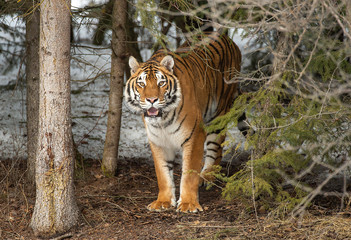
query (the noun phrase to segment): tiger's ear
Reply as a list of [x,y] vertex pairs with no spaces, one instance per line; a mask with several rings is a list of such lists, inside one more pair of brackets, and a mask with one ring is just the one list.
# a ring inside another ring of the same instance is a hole
[[131,69],[131,74],[134,74],[137,70],[139,68],[139,64],[137,60],[132,56],[130,56],[129,59],[129,65]]
[[174,61],[173,57],[169,55],[166,56],[161,60],[160,65],[165,67],[166,69],[172,73],[173,73]]

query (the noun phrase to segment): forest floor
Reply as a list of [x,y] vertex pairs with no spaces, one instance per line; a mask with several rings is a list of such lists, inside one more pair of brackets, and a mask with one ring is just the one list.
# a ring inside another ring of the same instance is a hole
[[[147,159],[124,159],[119,161],[117,176],[110,178],[106,178],[101,174],[99,161],[89,160],[84,164],[84,168],[77,169],[75,178],[76,196],[81,215],[78,226],[59,239],[193,239],[351,239],[351,211],[347,210],[339,211],[340,201],[330,200],[312,204],[302,217],[298,219],[291,219],[288,215],[285,219],[273,217],[273,212],[265,211],[258,207],[258,212],[253,211],[252,202],[237,199],[229,202],[221,198],[221,189],[215,186],[210,189],[200,188],[200,201],[205,212],[195,213],[178,213],[174,209],[162,212],[151,212],[146,209],[147,205],[157,197],[157,183],[153,167]],[[2,160],[0,166],[0,239],[36,239],[29,225],[35,201],[35,192],[33,187],[28,186],[24,177],[24,161],[6,161]],[[175,172],[175,179],[178,187],[180,178],[178,166]]]

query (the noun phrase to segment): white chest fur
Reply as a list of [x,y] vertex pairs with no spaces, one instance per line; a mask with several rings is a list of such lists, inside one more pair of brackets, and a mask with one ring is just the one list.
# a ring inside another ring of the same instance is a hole
[[165,126],[162,121],[159,123],[155,121],[148,121],[148,119],[145,120],[146,124],[146,130],[148,138],[148,139],[156,145],[160,147],[170,149],[177,150],[181,149],[181,145],[184,141],[185,137],[181,128],[179,130],[179,124],[175,121],[165,127]]

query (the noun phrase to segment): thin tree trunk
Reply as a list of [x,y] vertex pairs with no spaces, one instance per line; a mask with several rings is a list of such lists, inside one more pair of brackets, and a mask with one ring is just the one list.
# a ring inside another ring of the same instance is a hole
[[126,45],[126,28],[125,28],[127,20],[127,0],[115,0],[112,19],[113,22],[112,27],[112,39],[111,70],[109,103],[109,107],[107,129],[102,164],[102,170],[105,175],[109,176],[113,176],[117,168],[118,149],[120,134],[121,121],[122,107],[123,91],[124,75],[126,63],[127,50]]
[[[351,1],[349,0],[344,0],[346,3],[346,22],[345,26],[349,31],[350,34],[351,24]],[[349,47],[351,47],[351,40],[349,37],[348,39]]]
[[36,165],[36,200],[31,223],[31,226],[36,236],[45,237],[51,237],[62,234],[68,231],[77,224],[78,216],[78,208],[75,199],[73,181],[73,173],[74,167],[73,150],[70,108],[70,0],[45,0],[41,3],[40,20],[40,50],[39,54],[40,68],[39,117],[39,129]]
[[[27,153],[28,157],[27,162],[27,182],[34,185],[35,179],[35,163],[38,134],[39,105],[39,30],[40,16],[39,11],[37,8],[32,14],[27,17],[26,22],[26,72],[27,92],[26,96],[27,110]],[[38,4],[35,1],[34,4]]]
[[[128,11],[129,15],[127,18],[126,28],[127,34],[127,49],[128,55],[130,55],[134,57],[140,62],[143,60],[140,53],[140,49],[138,45],[138,34],[135,30],[137,26],[133,18],[135,15],[135,7],[129,1],[128,6]],[[125,71],[127,79],[130,77],[130,71]]]

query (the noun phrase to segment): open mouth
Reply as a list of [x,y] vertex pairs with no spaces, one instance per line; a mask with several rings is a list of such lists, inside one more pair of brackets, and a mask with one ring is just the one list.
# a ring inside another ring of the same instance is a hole
[[159,110],[154,107],[152,107],[148,109],[147,112],[147,116],[153,117],[157,117],[159,113]]

